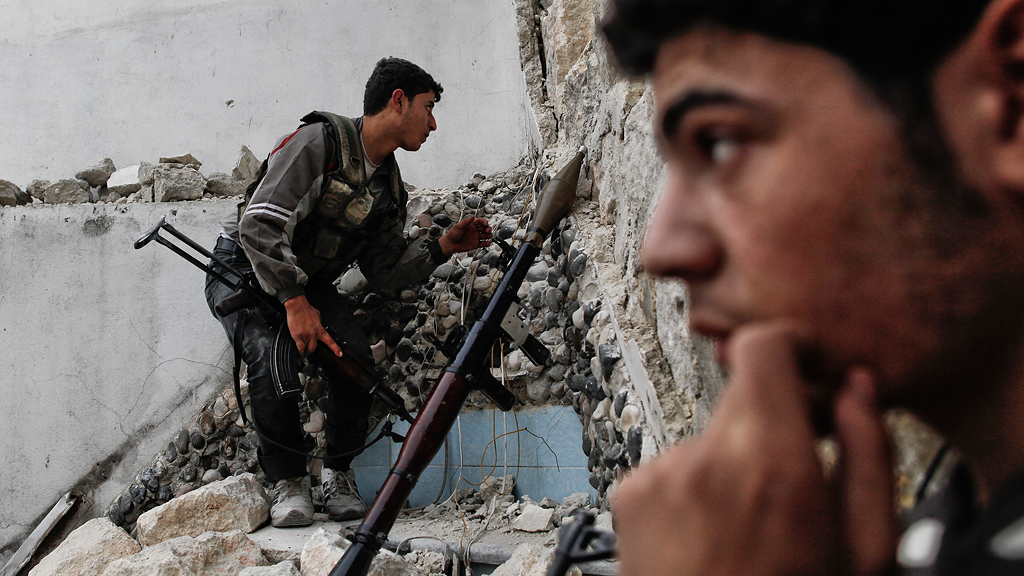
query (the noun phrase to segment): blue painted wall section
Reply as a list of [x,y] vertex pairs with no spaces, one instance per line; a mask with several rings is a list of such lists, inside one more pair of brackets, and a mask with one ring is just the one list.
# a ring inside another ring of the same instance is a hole
[[[527,407],[510,413],[493,410],[463,412],[449,433],[446,447],[440,451],[422,475],[410,498],[410,504],[415,507],[445,500],[456,490],[481,484],[485,478],[512,475],[516,480],[514,494],[519,498],[525,495],[536,501],[548,496],[558,500],[577,492],[585,492],[596,498],[597,492],[590,486],[587,459],[581,447],[582,423],[573,408],[564,406]],[[371,502],[385,479],[401,448],[397,443],[380,441],[353,461],[360,494],[367,503]],[[404,435],[409,426],[401,422],[395,426],[395,431]]]

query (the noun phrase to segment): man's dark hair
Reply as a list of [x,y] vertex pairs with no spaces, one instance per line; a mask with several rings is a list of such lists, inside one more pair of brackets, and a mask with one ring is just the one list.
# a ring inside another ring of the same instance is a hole
[[651,71],[659,44],[699,26],[716,25],[739,31],[747,31],[784,41],[818,47],[841,57],[869,81],[917,72],[930,72],[941,59],[966,38],[991,0],[612,0],[614,10],[602,28],[620,64],[630,73],[641,74]]
[[[937,66],[970,35],[991,0],[611,0],[611,11],[602,28],[615,58],[628,73],[639,75],[651,73],[660,45],[699,27],[718,27],[739,32],[750,32],[781,41],[819,48],[844,60],[886,106],[900,118],[912,156],[925,172],[948,190],[954,168],[950,153],[941,137],[934,114],[930,80]],[[942,199],[961,213],[984,211],[972,194],[961,190]]]
[[366,85],[364,95],[364,115],[370,116],[382,112],[395,89],[402,89],[407,98],[411,99],[419,94],[431,91],[435,93],[435,103],[440,100],[443,89],[430,75],[417,65],[404,59],[389,57],[378,61]]

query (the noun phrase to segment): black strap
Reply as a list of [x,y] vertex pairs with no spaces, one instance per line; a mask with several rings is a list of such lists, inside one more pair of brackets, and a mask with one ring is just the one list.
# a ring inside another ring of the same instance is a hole
[[953,447],[947,440],[941,447],[931,462],[923,475],[922,479],[915,494],[915,505],[924,501],[928,486],[930,485],[943,461]]
[[245,407],[241,396],[240,383],[240,371],[242,360],[242,342],[243,338],[244,324],[247,318],[247,310],[243,309],[238,312],[232,345],[233,343],[234,357],[233,378],[235,398],[239,408],[244,425],[249,424],[245,411]]

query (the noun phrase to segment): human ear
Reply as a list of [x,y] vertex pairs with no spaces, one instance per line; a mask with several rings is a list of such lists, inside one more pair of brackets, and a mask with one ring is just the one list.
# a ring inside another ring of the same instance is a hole
[[999,189],[1014,189],[1024,194],[1024,0],[994,0],[987,8],[972,33],[939,67],[934,77],[935,103],[937,113],[948,141],[960,160],[962,173],[972,184]]
[[402,112],[405,106],[405,103],[407,99],[405,95],[403,90],[399,88],[394,90],[389,101],[389,105],[395,108],[396,112]]

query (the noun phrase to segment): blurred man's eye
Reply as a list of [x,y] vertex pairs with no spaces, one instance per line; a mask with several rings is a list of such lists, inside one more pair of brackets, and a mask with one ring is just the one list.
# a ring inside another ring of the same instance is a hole
[[698,131],[695,137],[695,144],[704,160],[715,165],[723,165],[734,161],[739,155],[742,149],[743,141],[736,133],[731,130],[715,128]]

